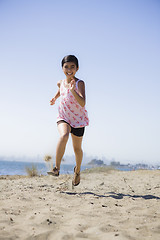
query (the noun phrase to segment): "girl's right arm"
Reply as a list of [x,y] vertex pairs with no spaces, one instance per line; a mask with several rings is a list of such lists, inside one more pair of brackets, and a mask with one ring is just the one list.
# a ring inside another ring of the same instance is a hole
[[58,97],[59,99],[60,95],[60,88],[61,82],[60,80],[57,84],[58,88],[58,90],[54,97],[51,99],[50,104],[50,105],[54,105]]

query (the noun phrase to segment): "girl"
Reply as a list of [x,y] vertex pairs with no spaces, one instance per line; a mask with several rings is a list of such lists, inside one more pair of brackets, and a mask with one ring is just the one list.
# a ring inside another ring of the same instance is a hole
[[50,102],[51,105],[54,105],[58,97],[60,97],[60,103],[58,109],[57,125],[60,136],[57,146],[56,151],[56,162],[55,166],[52,171],[48,172],[48,175],[59,176],[60,166],[62,158],[64,154],[69,135],[71,133],[72,140],[74,152],[75,153],[76,165],[74,169],[74,177],[72,183],[76,187],[80,182],[80,170],[83,156],[83,152],[81,146],[85,128],[89,123],[88,115],[85,106],[86,99],[85,98],[85,82],[75,77],[75,75],[79,68],[78,59],[73,55],[68,55],[63,58],[62,63],[62,69],[67,79],[62,80],[57,83],[58,88],[59,88],[57,92]]

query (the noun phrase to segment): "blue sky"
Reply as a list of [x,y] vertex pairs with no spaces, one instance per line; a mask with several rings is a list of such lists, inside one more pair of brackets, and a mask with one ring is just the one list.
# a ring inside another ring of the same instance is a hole
[[[160,2],[155,0],[112,0],[84,0],[78,1],[52,0],[20,0],[0,0],[0,110],[1,114],[0,121],[0,156],[7,156],[33,156],[49,154],[54,154],[58,137],[56,121],[58,101],[55,106],[49,106],[49,102],[57,90],[56,82],[64,78],[60,63],[63,57],[68,54],[74,54],[79,58],[80,66],[77,77],[84,80],[86,84],[87,108],[90,120],[90,126],[86,128],[83,146],[85,154],[92,157],[112,159],[125,163],[129,162],[160,163],[160,93]],[[71,140],[68,141],[66,154],[73,155]]]

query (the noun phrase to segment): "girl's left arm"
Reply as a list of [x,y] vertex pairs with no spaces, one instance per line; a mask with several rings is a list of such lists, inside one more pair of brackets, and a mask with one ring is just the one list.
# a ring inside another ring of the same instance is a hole
[[78,82],[78,94],[75,90],[75,81],[71,83],[72,87],[71,86],[70,90],[76,99],[78,103],[79,103],[81,107],[84,107],[85,105],[86,100],[85,93],[85,84],[82,80]]

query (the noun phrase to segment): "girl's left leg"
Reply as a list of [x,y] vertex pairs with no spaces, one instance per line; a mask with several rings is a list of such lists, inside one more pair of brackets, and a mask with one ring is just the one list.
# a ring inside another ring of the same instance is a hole
[[75,172],[78,173],[80,172],[81,165],[83,156],[82,145],[82,141],[83,137],[79,137],[72,134],[71,133],[72,139],[73,147],[75,155],[76,163],[76,165]]

